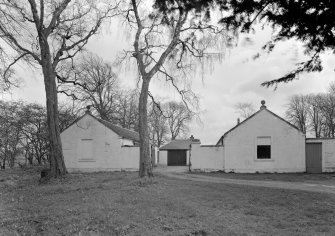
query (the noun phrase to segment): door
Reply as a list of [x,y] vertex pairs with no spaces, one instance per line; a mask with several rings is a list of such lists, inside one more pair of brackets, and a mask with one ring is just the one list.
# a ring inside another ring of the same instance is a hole
[[186,150],[169,150],[168,153],[168,161],[167,165],[170,166],[186,166]]
[[321,173],[322,171],[322,143],[306,143],[306,172],[311,173]]

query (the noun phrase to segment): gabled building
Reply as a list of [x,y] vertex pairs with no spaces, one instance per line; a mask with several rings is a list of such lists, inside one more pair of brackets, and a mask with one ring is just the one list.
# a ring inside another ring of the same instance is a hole
[[100,171],[123,170],[139,170],[139,149],[138,145],[139,141],[139,133],[120,127],[109,122],[98,118],[94,116],[87,110],[85,114],[74,122],[66,129],[61,134],[62,145],[65,164],[69,172],[78,171]]
[[224,147],[223,166],[223,170],[227,172],[302,172],[306,171],[305,156],[305,134],[296,127],[266,108],[265,101],[262,101],[262,105],[259,110],[251,116],[228,131],[218,140],[217,145]]
[[196,139],[192,136],[188,139],[179,139],[173,140],[165,145],[159,148],[159,164],[161,164],[169,166],[185,166],[189,165],[190,152],[192,144],[199,143],[200,143],[200,139]]

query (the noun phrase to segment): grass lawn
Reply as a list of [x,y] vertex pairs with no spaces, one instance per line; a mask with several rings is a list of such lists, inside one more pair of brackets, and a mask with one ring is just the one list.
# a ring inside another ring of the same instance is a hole
[[62,180],[54,181],[48,184],[38,184],[38,177],[39,173],[35,170],[24,171],[20,170],[0,171],[0,235],[9,235],[335,235],[335,195],[234,185],[207,183],[169,179],[162,176],[156,176],[152,184],[141,185],[137,178],[137,174],[121,172],[113,173],[73,174]]
[[310,174],[308,173],[226,173],[219,171],[217,172],[192,172],[192,174],[197,174],[209,176],[226,178],[231,179],[255,180],[263,180],[268,181],[266,180],[276,181],[299,182],[313,182],[334,183],[335,185],[335,173]]

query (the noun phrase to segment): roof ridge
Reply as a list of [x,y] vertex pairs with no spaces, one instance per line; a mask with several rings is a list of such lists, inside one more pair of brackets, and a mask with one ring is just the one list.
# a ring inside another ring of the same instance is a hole
[[300,132],[302,132],[301,130],[294,125],[289,122],[275,113],[265,107],[263,107],[263,108],[257,111],[253,114],[238,124],[237,124],[233,127],[224,133],[222,137],[219,139],[218,143],[219,143],[221,139],[225,137],[225,136],[236,128],[238,127],[253,117],[257,114],[264,110],[265,110],[271,114],[272,115],[283,121],[289,125],[296,129]]
[[139,133],[133,130],[128,129],[112,123],[112,122],[96,117],[90,113],[86,113],[79,117],[63,130],[62,133],[67,129],[70,127],[75,123],[82,119],[87,115],[88,115],[99,122],[99,123],[103,125],[107,128],[111,130],[118,135],[124,138],[139,142]]
[[123,129],[128,131],[133,132],[138,134],[139,133],[135,131],[130,129],[125,128],[119,125],[115,124],[110,121],[95,117],[95,118],[104,122],[110,123],[109,124],[117,127],[118,128]]
[[124,138],[139,142],[140,141],[139,134],[138,132],[116,125],[109,121],[99,118],[98,118],[91,114],[87,114],[89,115],[93,118],[100,122],[103,125],[114,132],[115,133],[123,138]]

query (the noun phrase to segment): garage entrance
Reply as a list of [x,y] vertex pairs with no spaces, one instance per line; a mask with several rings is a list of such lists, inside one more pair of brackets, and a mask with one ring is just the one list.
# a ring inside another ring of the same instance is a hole
[[187,157],[186,152],[188,151],[184,150],[170,150],[168,151],[167,164],[169,166],[186,166],[187,161],[186,160]]
[[309,173],[321,173],[322,171],[322,143],[306,143],[306,172]]

